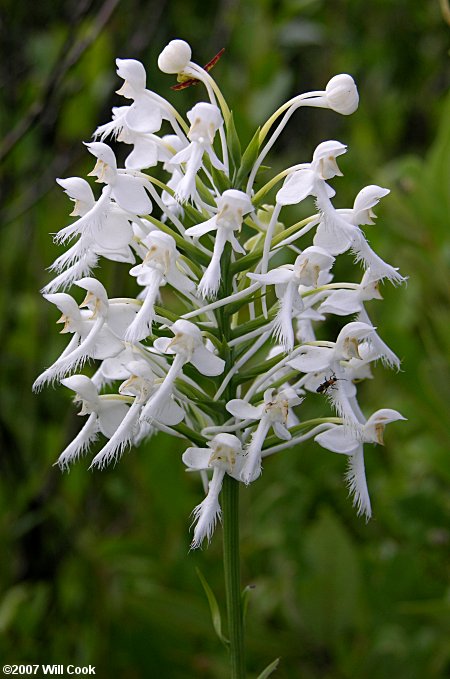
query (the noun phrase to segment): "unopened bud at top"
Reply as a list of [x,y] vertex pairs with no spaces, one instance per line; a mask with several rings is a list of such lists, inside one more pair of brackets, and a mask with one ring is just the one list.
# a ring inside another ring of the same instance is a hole
[[352,77],[347,74],[339,74],[330,79],[326,87],[326,98],[331,109],[343,115],[349,115],[357,110],[359,102],[359,97],[356,85]]
[[187,66],[191,59],[192,53],[190,45],[186,42],[182,40],[177,39],[172,41],[163,49],[158,58],[158,66],[162,72],[169,74],[176,74],[182,72]]

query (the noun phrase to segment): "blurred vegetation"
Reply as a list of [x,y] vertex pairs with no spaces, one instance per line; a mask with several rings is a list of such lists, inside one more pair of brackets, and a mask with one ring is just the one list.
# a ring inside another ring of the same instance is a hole
[[[191,42],[196,60],[205,63],[223,46],[227,50],[214,72],[235,113],[243,143],[284,99],[300,91],[322,88],[335,73],[350,72],[360,85],[361,107],[347,119],[326,111],[298,111],[281,139],[274,164],[306,161],[317,142],[334,137],[349,145],[337,201],[347,207],[360,187],[373,182],[391,187],[370,237],[378,252],[410,278],[401,290],[384,285],[385,302],[369,309],[385,340],[404,360],[399,375],[376,368],[376,379],[363,386],[362,401],[367,413],[379,407],[398,408],[409,420],[387,431],[387,447],[369,450],[366,462],[375,518],[367,525],[356,517],[343,485],[344,460],[312,444],[267,461],[262,479],[243,492],[242,527],[244,583],[256,586],[251,593],[248,620],[249,671],[255,675],[278,655],[282,658],[277,678],[344,679],[349,677],[415,679],[442,677],[450,671],[449,501],[450,461],[446,414],[450,397],[447,266],[449,257],[450,103],[448,96],[448,30],[437,1],[224,0],[213,4],[194,0],[77,1],[26,3],[3,0],[1,7],[1,184],[2,188],[0,322],[2,358],[0,426],[1,456],[0,658],[5,662],[95,664],[98,677],[183,679],[227,677],[226,661],[212,630],[207,603],[194,567],[198,566],[223,603],[220,530],[205,551],[189,552],[189,513],[199,500],[200,483],[183,472],[180,442],[162,435],[126,455],[115,468],[91,474],[83,461],[64,476],[51,464],[79,427],[68,392],[58,387],[33,396],[30,383],[64,346],[54,328],[54,312],[38,294],[57,251],[48,234],[68,223],[69,202],[54,182],[56,176],[85,175],[93,163],[82,145],[117,103],[114,57],[136,57],[147,65],[150,87],[171,99],[184,112],[203,94],[198,87],[177,93],[170,90],[170,78],[157,72],[156,57],[168,40],[179,36]],[[124,292],[126,267],[104,263],[100,274],[111,296]]]

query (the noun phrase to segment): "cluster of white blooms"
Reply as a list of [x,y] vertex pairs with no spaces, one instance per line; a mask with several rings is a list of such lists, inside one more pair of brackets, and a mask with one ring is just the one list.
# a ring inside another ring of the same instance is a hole
[[[162,430],[190,442],[182,458],[188,470],[202,473],[206,497],[195,509],[193,547],[210,538],[221,512],[219,498],[225,473],[248,485],[261,474],[263,458],[312,438],[324,448],[348,456],[347,480],[359,513],[372,515],[364,468],[363,444],[382,443],[385,424],[403,418],[396,410],[381,409],[366,418],[357,401],[357,383],[372,377],[371,366],[376,360],[398,369],[399,361],[372,324],[365,307],[367,300],[380,299],[379,284],[386,279],[396,284],[403,280],[397,269],[382,260],[370,247],[362,227],[374,223],[373,207],[390,191],[375,185],[363,187],[349,209],[335,209],[332,200],[336,192],[329,182],[342,174],[337,163],[347,146],[335,140],[320,142],[310,161],[287,168],[257,190],[258,170],[294,111],[303,106],[327,108],[347,116],[358,108],[358,93],[352,77],[343,73],[332,78],[324,90],[297,95],[275,112],[242,153],[230,110],[210,73],[192,62],[189,44],[175,39],[164,50],[157,61],[161,71],[178,74],[180,83],[194,79],[204,84],[209,101],[197,103],[187,114],[188,123],[166,100],[147,88],[145,66],[133,59],[117,60],[117,75],[125,81],[118,93],[130,102],[112,110],[112,120],[99,127],[86,147],[97,161],[90,175],[104,186],[97,197],[88,182],[78,177],[57,180],[74,204],[75,221],[58,232],[54,241],[70,246],[50,267],[58,275],[43,289],[44,297],[61,311],[62,332],[72,336],[63,353],[36,380],[35,389],[56,380],[73,391],[87,422],[57,460],[62,469],[85,453],[100,434],[105,438],[90,466],[102,468],[119,457],[125,449]],[[139,290],[136,298],[109,298],[106,288],[91,275],[101,257],[128,264]],[[361,271],[359,284],[336,281],[332,270],[337,256],[350,251]],[[301,402],[326,396],[333,410],[329,417],[303,420]],[[283,208],[313,198],[314,215],[294,224],[282,223]],[[316,331],[329,315],[348,318],[332,341],[316,340]],[[108,138],[131,146],[121,169]],[[73,285],[88,292],[81,304],[65,291]],[[90,377],[78,373],[87,362],[96,366]],[[158,177],[148,168],[158,168]]]

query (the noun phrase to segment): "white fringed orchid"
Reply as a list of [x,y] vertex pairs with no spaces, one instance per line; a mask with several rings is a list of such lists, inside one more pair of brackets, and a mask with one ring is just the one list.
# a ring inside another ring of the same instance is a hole
[[227,403],[226,407],[228,411],[237,418],[253,420],[259,420],[258,425],[252,436],[251,441],[245,452],[246,456],[241,472],[241,479],[247,484],[255,480],[262,472],[261,463],[262,446],[271,427],[277,437],[284,440],[288,440],[292,437],[286,425],[291,407],[300,404],[302,400],[292,388],[285,388],[276,395],[274,389],[267,389],[264,394],[264,402],[258,406],[254,406],[241,399],[233,399]]
[[[178,320],[170,328],[174,335],[173,339],[167,338],[156,339],[153,345],[156,350],[168,355],[173,354],[175,358],[164,380],[158,390],[150,399],[145,406],[141,415],[141,419],[161,421],[161,417],[164,417],[168,409],[174,409],[175,405],[172,400],[173,388],[175,379],[181,375],[185,364],[190,362],[202,375],[217,376],[223,372],[225,365],[225,361],[212,353],[204,344],[201,332],[194,323],[184,320]],[[176,406],[180,422],[184,415],[182,409]]]
[[239,481],[242,465],[244,460],[241,441],[233,434],[221,433],[215,436],[208,443],[209,448],[190,447],[183,453],[182,460],[187,467],[187,471],[199,471],[203,472],[213,470],[212,477],[208,484],[208,491],[205,498],[193,511],[195,527],[191,548],[200,547],[205,538],[210,541],[217,522],[221,516],[219,497],[224,476],[228,474]]
[[75,392],[75,403],[81,403],[82,407],[79,416],[89,415],[88,419],[76,437],[59,456],[57,463],[62,469],[67,469],[69,465],[85,453],[91,444],[101,432],[106,438],[111,438],[129,412],[128,405],[116,399],[115,395],[99,395],[95,384],[87,377],[83,375],[75,375],[61,380],[62,384]]
[[277,340],[281,342],[286,352],[292,351],[294,344],[294,333],[292,325],[293,315],[298,316],[304,309],[304,304],[301,292],[312,287],[317,287],[320,283],[320,276],[328,273],[334,262],[335,258],[322,248],[312,246],[305,249],[296,259],[294,265],[283,265],[264,274],[248,274],[248,277],[267,285],[275,285],[276,295],[279,301],[279,309],[274,322],[274,334]]
[[130,275],[135,276],[140,285],[145,286],[143,303],[141,308],[126,332],[125,339],[131,342],[137,342],[151,334],[151,328],[154,317],[154,305],[159,293],[160,287],[169,284],[175,289],[184,292],[189,292],[195,289],[195,283],[181,272],[177,265],[179,258],[175,241],[169,234],[158,232],[152,232],[142,243],[147,249],[147,253],[142,263],[130,269]]
[[368,520],[372,513],[365,472],[363,443],[371,443],[384,445],[383,437],[385,426],[392,422],[406,419],[397,411],[390,409],[381,409],[372,414],[364,424],[354,423],[350,426],[336,425],[316,436],[315,441],[328,450],[349,456],[349,465],[346,478],[355,505],[359,514],[364,514]]
[[198,292],[205,298],[210,297],[215,298],[219,289],[221,278],[220,264],[223,251],[226,243],[230,242],[232,248],[236,253],[245,254],[244,248],[240,245],[234,233],[240,231],[244,215],[252,211],[252,204],[248,196],[241,191],[231,189],[224,192],[216,201],[218,211],[216,215],[210,219],[186,230],[186,235],[198,238],[205,234],[213,231],[217,231],[212,258],[198,286]]
[[224,166],[217,156],[213,148],[214,136],[224,122],[219,109],[216,105],[205,103],[198,103],[186,115],[191,124],[188,134],[189,145],[172,157],[170,162],[171,166],[185,164],[185,173],[176,189],[176,197],[179,202],[183,203],[194,198],[196,191],[195,182],[196,176],[202,165],[203,157],[206,152],[214,168],[224,171]]

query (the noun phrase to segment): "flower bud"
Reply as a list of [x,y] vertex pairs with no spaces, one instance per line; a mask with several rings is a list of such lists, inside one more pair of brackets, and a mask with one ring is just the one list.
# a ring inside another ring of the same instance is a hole
[[158,66],[162,72],[169,74],[176,74],[182,72],[186,67],[191,59],[192,53],[191,49],[188,43],[182,40],[173,40],[163,49],[158,58]]
[[357,88],[353,79],[349,74],[339,74],[330,79],[326,87],[326,98],[331,109],[343,115],[349,115],[356,111],[358,107],[359,99]]

